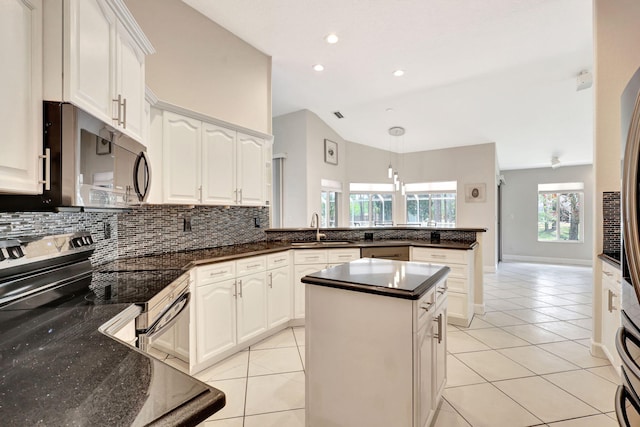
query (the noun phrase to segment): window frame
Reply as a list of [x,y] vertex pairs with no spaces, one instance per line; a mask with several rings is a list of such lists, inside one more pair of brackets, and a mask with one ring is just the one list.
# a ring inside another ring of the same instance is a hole
[[[453,223],[447,222],[444,223],[434,220],[435,224],[434,226],[431,220],[426,222],[426,226],[445,227],[455,227],[457,223],[458,205],[458,200],[457,181],[440,181],[436,182],[427,182],[406,184],[406,192],[404,205],[406,225],[422,226],[424,222],[410,222],[408,204],[411,198],[414,197],[424,195],[443,195],[453,194],[455,198],[454,203],[454,219]],[[432,212],[432,201],[430,196],[429,199],[429,211]]]
[[[584,225],[585,217],[584,204],[585,196],[583,183],[559,183],[555,184],[539,184],[536,196],[537,200],[536,206],[537,210],[536,233],[536,241],[540,243],[560,243],[579,244],[584,243],[585,236]],[[579,208],[578,239],[574,240],[564,240],[560,238],[561,234],[560,209],[557,207],[561,195],[578,194],[578,204]],[[540,239],[540,222],[541,209],[540,196],[544,194],[555,194],[556,198],[555,221],[557,225],[554,239]]]
[[[373,227],[385,227],[394,225],[394,206],[396,202],[395,191],[393,184],[358,183],[350,183],[349,202],[349,226],[362,228]],[[368,195],[367,221],[365,225],[355,225],[352,214],[353,210],[352,205],[352,195]],[[390,224],[385,223],[377,225],[373,215],[375,198],[376,196],[381,197],[390,197],[390,199],[381,199],[383,209],[386,202],[390,202],[390,207],[388,211],[390,214]]]

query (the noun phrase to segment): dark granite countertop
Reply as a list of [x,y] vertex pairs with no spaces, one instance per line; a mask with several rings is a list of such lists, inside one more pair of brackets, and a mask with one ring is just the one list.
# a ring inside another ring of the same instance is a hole
[[432,243],[427,240],[377,240],[371,241],[359,240],[346,243],[338,241],[332,244],[330,240],[323,240],[319,243],[313,240],[302,242],[276,241],[268,241],[172,253],[118,259],[96,267],[96,271],[103,273],[120,272],[135,272],[165,270],[187,270],[196,266],[239,259],[248,257],[284,251],[292,249],[322,249],[403,246],[411,246],[461,250],[469,250],[478,246],[477,242],[471,243],[464,243],[452,241],[442,241],[438,243]]
[[433,286],[448,275],[450,268],[443,265],[366,258],[357,260],[311,274],[303,277],[301,281],[306,284],[330,287],[353,291],[413,300],[417,300]]
[[621,254],[620,252],[617,252],[613,253],[602,253],[598,255],[598,259],[599,258],[604,261],[617,268],[621,268]]
[[[469,227],[471,228],[457,227],[428,227],[404,225],[405,226],[389,226],[367,227],[342,227],[320,228],[321,231],[371,231],[394,230],[411,230],[434,231],[448,231],[483,232],[487,232],[487,228]],[[265,232],[279,232],[302,231],[315,231],[315,228],[301,227],[297,228],[280,228],[266,229]]]
[[26,310],[0,310],[0,412],[3,425],[82,426],[96,425],[115,426],[144,425],[196,425],[224,406],[225,398],[223,393],[137,350],[99,332],[100,326],[124,310],[129,305],[123,304],[94,305],[80,299],[56,306],[47,306]]

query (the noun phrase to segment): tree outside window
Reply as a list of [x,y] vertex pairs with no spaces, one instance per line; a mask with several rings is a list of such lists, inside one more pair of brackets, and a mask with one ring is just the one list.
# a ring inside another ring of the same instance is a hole
[[391,194],[371,193],[350,193],[350,226],[354,227],[389,226],[393,225],[392,209],[393,207],[393,197]]
[[[550,242],[557,241],[582,241],[583,237],[583,228],[582,224],[583,208],[583,193],[576,191],[559,192],[547,191],[540,191],[539,185],[538,200],[538,241]],[[550,186],[553,184],[548,184],[545,186]],[[554,185],[561,186],[559,183]]]
[[442,226],[455,226],[456,218],[456,193],[422,193],[412,194],[408,193],[406,201],[407,223],[413,225]]

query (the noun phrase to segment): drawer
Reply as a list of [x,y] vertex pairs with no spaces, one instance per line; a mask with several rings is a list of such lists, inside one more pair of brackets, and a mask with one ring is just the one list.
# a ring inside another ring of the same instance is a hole
[[328,249],[327,251],[328,263],[337,264],[349,262],[360,258],[360,249]]
[[449,290],[453,292],[463,293],[465,294],[469,293],[469,281],[466,279],[462,279],[449,276],[446,282]]
[[257,257],[252,257],[243,259],[236,261],[236,276],[241,276],[255,273],[260,272],[266,270],[267,262],[266,256],[259,256]]
[[451,263],[456,264],[468,264],[468,250],[439,249],[429,248],[414,247],[412,253],[412,261],[418,261],[438,263],[447,264]]
[[294,250],[294,264],[327,264],[327,251],[323,249],[311,249],[307,250]]
[[273,269],[289,265],[289,250],[284,252],[277,253],[275,254],[267,255],[267,269]]
[[235,262],[227,262],[223,263],[218,263],[197,268],[196,278],[196,285],[199,286],[210,283],[235,278],[236,273]]
[[602,271],[603,275],[617,282],[618,283],[620,283],[621,277],[621,273],[620,269],[613,266],[608,263],[603,261],[602,264]]
[[447,264],[450,268],[450,272],[448,278],[470,279],[470,269],[468,265],[462,264]]

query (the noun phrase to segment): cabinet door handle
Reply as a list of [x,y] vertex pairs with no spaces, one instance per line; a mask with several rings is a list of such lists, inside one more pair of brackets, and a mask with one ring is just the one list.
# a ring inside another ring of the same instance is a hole
[[125,97],[123,100],[123,116],[122,125],[124,129],[126,129],[127,115],[127,100]]
[[41,159],[44,159],[44,179],[39,181],[40,184],[44,184],[44,190],[50,190],[51,178],[50,180],[51,175],[50,160],[51,160],[50,149],[46,147],[45,154],[37,156]]
[[611,292],[611,289],[607,289],[608,297],[609,297],[607,303],[607,310],[609,310],[609,313],[613,313],[613,292]]
[[118,98],[112,99],[113,102],[117,103],[117,115],[116,117],[112,117],[112,120],[116,121],[116,124],[119,125],[121,124],[122,102],[121,104],[122,97],[121,94],[118,94]]
[[233,297],[236,298],[237,298],[237,293],[238,295],[237,288],[237,281],[234,281],[234,290]]
[[242,203],[243,201],[242,193],[242,189],[239,189],[239,203]]
[[203,200],[202,193],[203,195],[203,189],[201,184],[198,188],[199,196],[199,200],[201,204]]
[[437,338],[439,344],[440,343],[442,342],[442,313],[440,313],[436,319],[433,320],[436,322],[437,322],[437,333],[435,337],[433,338]]
[[241,299],[243,297],[242,288],[242,280],[240,280],[238,281],[239,287],[239,295]]
[[269,288],[273,288],[273,278],[272,273],[269,273]]

